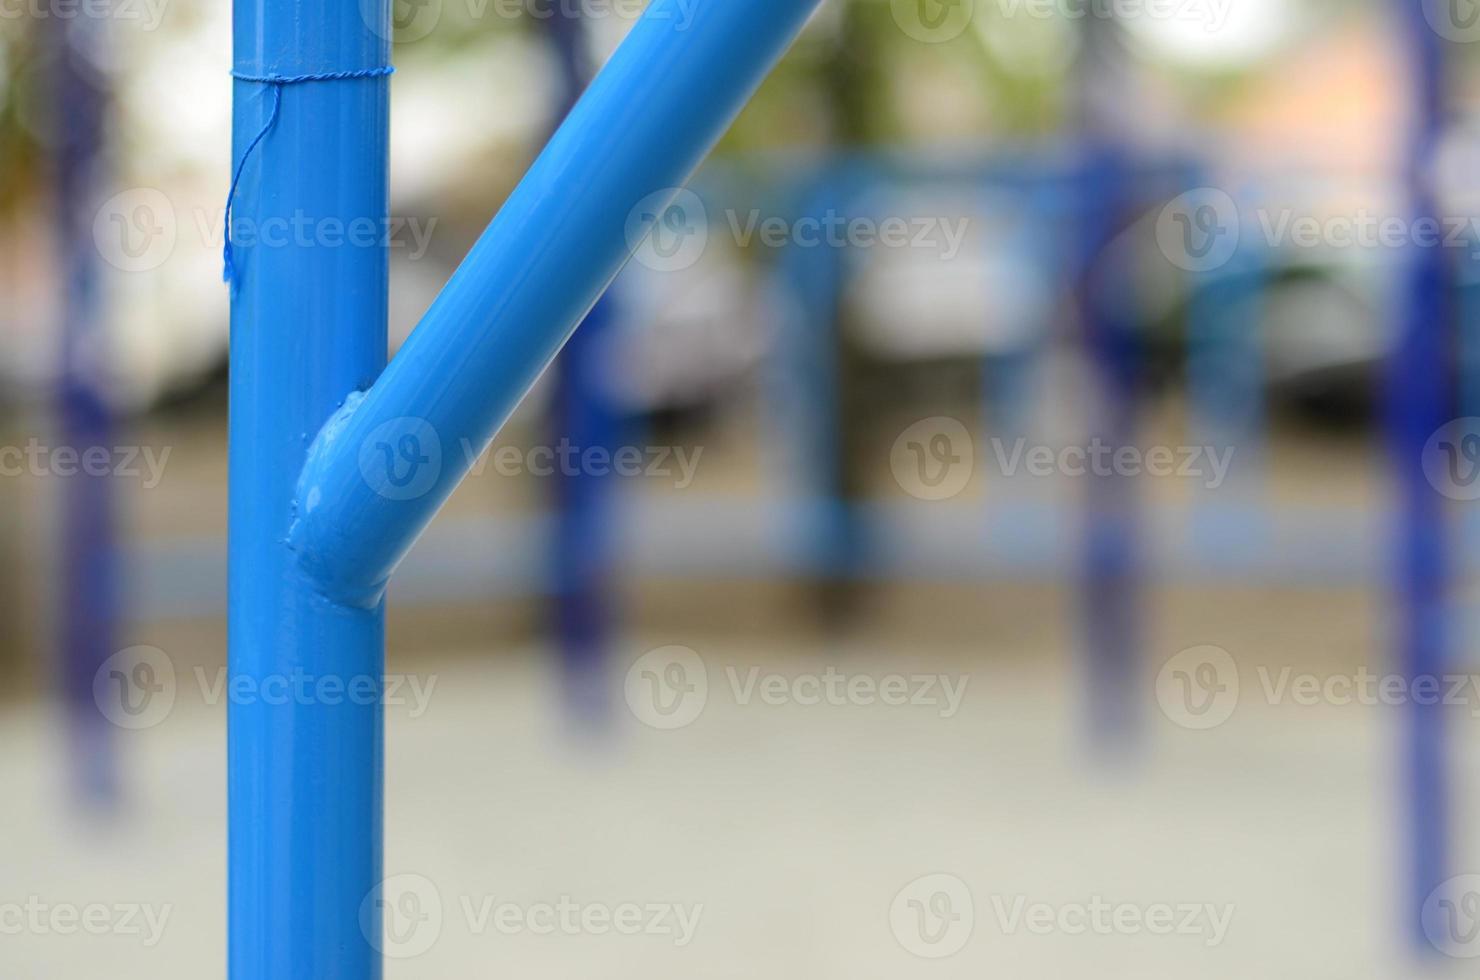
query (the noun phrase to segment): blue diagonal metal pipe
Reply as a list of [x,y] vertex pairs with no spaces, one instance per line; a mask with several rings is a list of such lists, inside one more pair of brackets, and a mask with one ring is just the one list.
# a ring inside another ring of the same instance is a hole
[[310,577],[333,600],[371,609],[378,601],[393,569],[654,223],[669,218],[672,198],[804,24],[817,0],[654,0],[583,96],[373,388],[348,403],[320,436],[304,472],[291,542]]

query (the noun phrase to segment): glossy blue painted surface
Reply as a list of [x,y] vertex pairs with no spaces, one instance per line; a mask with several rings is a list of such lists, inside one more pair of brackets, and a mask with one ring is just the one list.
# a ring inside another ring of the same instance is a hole
[[376,605],[395,566],[614,276],[652,223],[666,216],[672,196],[718,138],[815,8],[815,0],[717,0],[700,4],[654,0],[443,290],[395,360],[367,396],[328,428],[303,476],[300,515],[291,537],[305,568],[330,596],[367,607]]
[[[229,714],[229,975],[236,980],[374,978],[380,975],[378,906],[365,900],[381,877],[383,616],[380,606],[346,608],[324,599],[303,579],[286,544],[297,482],[311,439],[351,391],[369,385],[383,368],[386,354],[387,260],[381,241],[387,207],[388,81],[374,78],[284,86],[279,118],[244,170],[235,205],[236,249],[231,328],[229,635],[231,691]],[[237,0],[234,6],[234,68],[240,72],[292,74],[380,66],[389,59],[389,6],[372,0]],[[262,127],[272,96],[262,84],[235,81],[233,161]],[[371,222],[372,236],[346,236],[354,221]],[[297,677],[326,684],[300,697]]]

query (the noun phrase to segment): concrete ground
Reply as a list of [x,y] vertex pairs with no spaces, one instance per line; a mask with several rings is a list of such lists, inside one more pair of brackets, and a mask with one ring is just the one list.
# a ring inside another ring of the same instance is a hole
[[[1112,765],[1084,733],[1066,597],[1050,590],[981,590],[974,612],[941,626],[968,594],[889,594],[877,598],[885,626],[838,641],[798,632],[672,627],[625,641],[609,691],[616,713],[596,736],[565,719],[550,657],[532,644],[451,655],[399,640],[392,668],[418,683],[388,708],[387,977],[891,977],[1380,978],[1462,974],[1464,959],[1414,958],[1400,931],[1399,706],[1299,699],[1279,683],[1283,666],[1324,681],[1382,663],[1371,642],[1382,613],[1358,592],[1160,592],[1142,703],[1145,731],[1139,747]],[[9,790],[0,853],[0,908],[40,906],[42,923],[0,934],[0,975],[21,978],[200,978],[224,973],[224,705],[204,703],[214,669],[179,657],[175,707],[153,728],[118,733],[128,784],[125,806],[111,818],[83,818],[64,807],[66,765],[53,709],[18,703],[0,719],[0,779]],[[1176,700],[1178,651],[1209,644],[1229,652],[1238,696],[1199,716]],[[1476,865],[1464,832],[1479,789],[1472,702],[1455,710],[1457,873]],[[102,903],[101,935],[64,934],[52,911]]]

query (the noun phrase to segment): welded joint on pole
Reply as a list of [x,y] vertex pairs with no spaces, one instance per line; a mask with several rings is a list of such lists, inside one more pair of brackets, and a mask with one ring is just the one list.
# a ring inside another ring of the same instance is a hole
[[349,421],[366,398],[367,392],[356,391],[349,393],[342,406],[332,414],[310,445],[297,485],[287,543],[307,581],[318,595],[334,604],[368,610],[376,608],[383,600],[389,578],[366,583],[348,580],[336,573],[339,563],[333,561],[329,553],[336,545],[343,546],[345,536],[332,526],[319,529],[320,536],[329,536],[329,541],[311,540],[304,530],[306,517],[325,505],[324,491],[318,476],[322,463],[336,451]]

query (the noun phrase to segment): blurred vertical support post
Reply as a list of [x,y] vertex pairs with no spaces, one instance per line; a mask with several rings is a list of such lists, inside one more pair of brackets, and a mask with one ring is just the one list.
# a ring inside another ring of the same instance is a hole
[[[56,399],[61,442],[83,458],[97,446],[112,454],[114,423],[105,385],[106,349],[98,252],[93,235],[97,190],[101,186],[108,101],[103,72],[80,63],[96,54],[106,27],[95,17],[53,18],[42,23],[48,37],[52,70],[55,182],[61,286],[61,343]],[[61,684],[67,709],[74,789],[88,802],[108,803],[119,790],[112,728],[94,700],[94,675],[114,651],[118,613],[118,581],[113,478],[85,466],[63,482],[60,518],[61,540],[57,619]]]
[[[1114,101],[1125,96],[1119,75],[1125,71],[1118,26],[1106,17],[1090,16],[1082,19],[1083,39],[1078,63],[1080,168],[1077,186],[1081,204],[1075,262],[1077,305],[1096,389],[1091,398],[1090,435],[1115,451],[1135,444],[1137,436],[1137,393],[1143,361],[1140,332],[1129,276],[1116,275],[1112,245],[1127,223],[1133,167],[1115,119],[1125,110]],[[1096,750],[1112,757],[1129,754],[1140,732],[1142,691],[1140,644],[1143,639],[1142,534],[1137,488],[1131,475],[1095,472],[1087,480],[1084,519],[1082,627],[1086,656],[1090,737]]]
[[1262,328],[1263,294],[1269,282],[1263,245],[1243,241],[1225,266],[1194,274],[1187,329],[1187,377],[1190,429],[1200,444],[1219,449],[1231,448],[1237,457],[1237,481],[1203,491],[1206,498],[1220,497],[1217,507],[1210,498],[1193,513],[1193,543],[1199,554],[1254,557],[1257,551],[1267,547],[1270,528],[1263,506],[1262,487],[1256,480],[1263,471],[1263,434],[1267,416],[1264,394],[1267,377]]
[[[229,692],[261,692],[261,696],[229,696],[229,975],[235,980],[380,977],[381,907],[372,894],[381,879],[383,602],[352,607],[327,599],[303,574],[287,541],[294,517],[297,480],[314,436],[351,392],[369,387],[384,367],[387,349],[387,222],[388,83],[382,76],[280,85],[278,116],[243,169],[233,213],[236,244],[231,320]],[[238,74],[285,76],[378,68],[390,64],[390,0],[235,0],[233,13],[234,69]],[[233,165],[268,123],[276,97],[270,84],[235,80],[233,98]],[[321,678],[362,693],[354,698],[313,697]],[[308,696],[267,697],[301,677],[311,679]],[[373,244],[344,232],[373,223]]]
[[[589,312],[556,361],[554,435],[576,447],[578,464],[573,473],[556,466],[553,583],[555,626],[561,656],[566,701],[576,723],[592,727],[603,727],[609,713],[607,659],[614,638],[617,602],[611,573],[614,563],[616,482],[610,469],[597,473],[583,464],[592,448],[615,454],[626,426],[611,383],[610,337],[617,325],[618,310],[613,292],[606,293]],[[586,47],[587,30],[579,12],[562,6],[547,22],[561,65],[560,120],[575,104],[591,75]]]
[[[1397,511],[1393,532],[1398,636],[1397,665],[1408,681],[1408,690],[1419,677],[1440,680],[1449,662],[1450,642],[1446,593],[1451,564],[1445,540],[1445,501],[1424,475],[1423,456],[1431,436],[1450,419],[1452,400],[1452,278],[1444,247],[1412,244],[1406,252],[1387,382],[1388,431],[1396,477]],[[1432,937],[1447,935],[1443,923],[1425,921],[1425,901],[1449,874],[1449,791],[1445,742],[1445,711],[1440,699],[1408,698],[1402,760],[1406,802],[1408,892],[1403,896],[1405,928],[1420,951],[1433,952]],[[1445,120],[1443,39],[1426,22],[1422,0],[1398,0],[1410,49],[1412,116],[1406,174],[1411,221],[1438,221],[1440,209],[1432,165]]]
[[[782,292],[794,301],[775,349],[773,413],[778,430],[786,435],[782,472],[789,474],[799,504],[787,536],[799,544],[794,560],[817,589],[821,617],[831,625],[851,610],[851,582],[864,556],[864,534],[858,524],[860,519],[844,429],[841,304],[849,270],[846,250],[838,247],[806,248],[792,241],[783,249],[776,269]],[[843,210],[852,194],[851,169],[839,154],[821,162],[813,173],[800,182],[792,207],[798,218],[817,217]]]
[[[1031,323],[1031,331],[1017,346],[1001,351],[989,351],[982,361],[981,380],[983,394],[981,416],[984,429],[994,438],[1016,439],[1027,436],[1031,430],[1043,360],[1050,342],[1051,324]],[[1022,214],[1028,218],[1017,233],[1017,247],[1041,269],[1056,269],[1058,241],[1052,231],[1057,221],[1061,226],[1071,223],[1065,212],[1066,202],[1072,214],[1077,202],[1072,193],[1067,194],[1060,173],[1039,173],[1020,189]]]
[[[856,318],[844,295],[856,271],[857,253],[849,247],[808,248],[794,241],[786,259],[802,282],[816,276],[797,293],[807,298],[812,317],[802,326],[812,336],[802,338],[799,351],[811,373],[807,378],[809,454],[795,463],[813,470],[817,491],[810,502],[811,524],[804,539],[813,550],[821,622],[831,629],[849,624],[867,601],[867,568],[875,546],[865,507],[875,475],[872,436],[880,424],[877,394],[871,384],[873,360],[857,339]],[[818,183],[809,189],[798,218],[827,219],[856,213],[866,189],[879,183],[865,159],[878,127],[879,65],[882,57],[874,21],[865,5],[843,3],[838,10],[837,33],[822,65],[822,80],[831,132]]]

